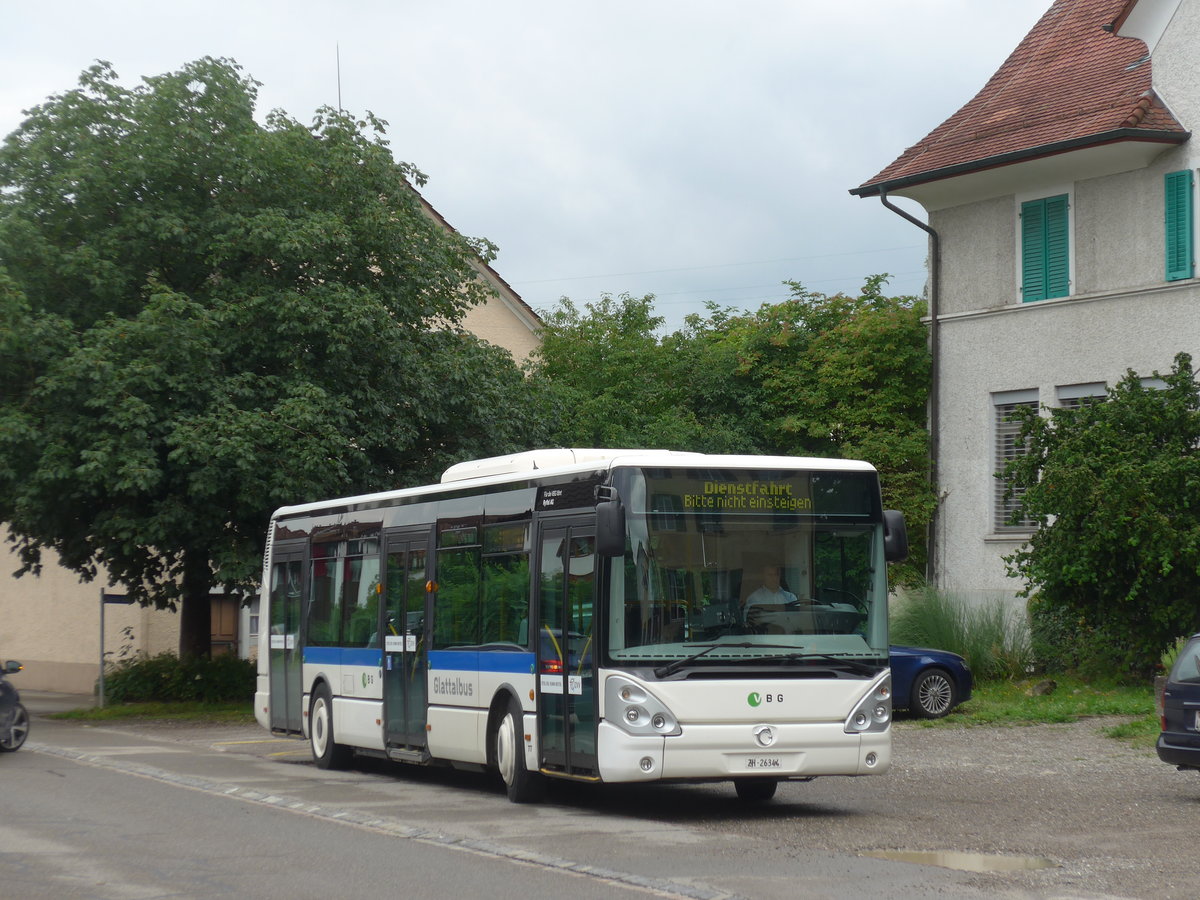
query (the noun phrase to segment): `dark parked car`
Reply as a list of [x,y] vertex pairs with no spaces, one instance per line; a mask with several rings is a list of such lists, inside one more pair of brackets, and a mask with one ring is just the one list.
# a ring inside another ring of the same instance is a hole
[[1177,657],[1158,702],[1161,721],[1161,731],[1156,747],[1159,759],[1182,769],[1200,770],[1200,633],[1191,637]]
[[20,671],[22,667],[20,663],[10,660],[0,672],[0,752],[10,752],[19,749],[25,741],[29,727],[29,718],[25,707],[20,703],[18,691],[8,680],[6,676]]
[[939,718],[946,715],[958,704],[970,699],[973,687],[973,678],[969,667],[962,656],[942,650],[892,645],[890,649],[890,661],[893,683],[893,706],[900,709],[908,709],[911,714],[923,718]]

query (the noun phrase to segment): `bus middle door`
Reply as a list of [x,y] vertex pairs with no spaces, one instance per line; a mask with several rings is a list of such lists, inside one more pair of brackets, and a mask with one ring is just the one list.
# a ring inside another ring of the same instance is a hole
[[539,525],[540,568],[538,582],[538,725],[542,769],[592,780],[598,775],[596,756],[596,720],[597,708],[595,666],[596,648],[593,641],[596,576],[595,523],[586,519],[545,522]]
[[385,712],[385,745],[391,750],[418,751],[426,745],[426,618],[428,529],[415,533],[385,535],[385,600],[380,609],[380,632],[383,636],[383,693]]

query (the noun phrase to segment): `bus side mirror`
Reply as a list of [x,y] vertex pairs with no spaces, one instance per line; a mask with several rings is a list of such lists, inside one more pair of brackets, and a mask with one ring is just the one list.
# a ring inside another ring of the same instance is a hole
[[909,548],[905,519],[901,512],[894,510],[883,510],[885,560],[889,562],[899,562],[907,559]]
[[606,557],[615,557],[623,555],[626,541],[625,528],[625,510],[619,498],[600,501],[596,506],[596,518],[597,554]]

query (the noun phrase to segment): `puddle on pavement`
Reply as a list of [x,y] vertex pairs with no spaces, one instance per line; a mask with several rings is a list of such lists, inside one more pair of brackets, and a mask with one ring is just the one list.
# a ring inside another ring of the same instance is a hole
[[1025,871],[1052,867],[1057,864],[1048,859],[1039,857],[1013,856],[967,853],[951,851],[871,851],[862,855],[887,860],[937,866],[958,870],[978,873]]

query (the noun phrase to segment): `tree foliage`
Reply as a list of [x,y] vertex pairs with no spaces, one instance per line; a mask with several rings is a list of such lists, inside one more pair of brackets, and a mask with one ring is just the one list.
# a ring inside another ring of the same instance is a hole
[[886,504],[905,512],[914,541],[912,558],[895,576],[914,581],[924,569],[924,530],[934,505],[929,485],[925,412],[930,365],[920,302],[912,298],[887,298],[882,292],[884,277],[869,278],[858,296],[824,296],[791,282],[792,298],[745,315],[710,304],[706,316],[690,315],[683,329],[658,337],[663,320],[652,312],[653,297],[607,296],[580,309],[566,299],[558,312],[547,314],[543,345],[535,360],[534,373],[554,400],[554,440],[564,445],[654,447],[711,452],[784,454],[867,459],[880,469]]
[[456,323],[485,293],[471,265],[492,255],[490,244],[459,237],[425,215],[413,186],[424,183],[419,171],[392,158],[380,120],[322,109],[308,127],[277,111],[255,121],[256,84],[230,61],[205,58],[129,90],[105,63],[84,71],[79,86],[36,107],[0,150],[0,376],[0,515],[15,536],[25,571],[37,571],[44,547],[89,580],[101,566],[136,599],[163,607],[184,603],[182,651],[205,649],[209,587],[244,593],[258,577],[268,512],[284,503],[429,480],[446,462],[527,447],[535,439],[526,386],[510,356],[467,335]]
[[607,294],[580,309],[568,298],[563,298],[558,309],[543,314],[542,344],[531,359],[532,375],[539,386],[549,414],[553,442],[561,446],[620,448],[650,447],[711,452],[745,452],[746,422],[726,409],[718,409],[731,385],[733,358],[717,362],[724,349],[697,322],[695,329],[663,337],[658,334],[665,320],[653,312],[654,297],[624,294],[615,298]]
[[1200,629],[1200,609],[1195,592],[1200,581],[1200,393],[1188,354],[1180,353],[1161,389],[1145,385],[1133,371],[1109,391],[1105,401],[1086,404],[1076,409],[1054,409],[1048,418],[1032,410],[1023,411],[1020,435],[1026,452],[1010,461],[1003,474],[1019,507],[1016,515],[1030,518],[1039,526],[1027,545],[1007,558],[1010,574],[1024,579],[1036,638],[1043,645],[1073,647],[1075,652],[1058,661],[1090,669],[1144,673],[1153,669],[1163,649],[1177,636]]

